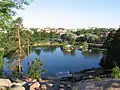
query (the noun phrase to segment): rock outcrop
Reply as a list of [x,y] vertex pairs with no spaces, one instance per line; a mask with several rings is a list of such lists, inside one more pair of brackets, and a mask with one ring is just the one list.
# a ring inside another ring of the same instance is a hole
[[11,90],[24,90],[26,89],[22,86],[13,85],[8,89]]
[[0,79],[0,86],[8,87],[12,86],[12,84],[10,80],[8,79]]
[[87,80],[74,83],[74,85],[72,87],[73,90],[77,88],[79,90],[120,90],[120,80],[118,79],[107,79],[103,80],[94,80],[90,81],[92,80]]
[[33,83],[30,87],[30,90],[39,90],[40,88],[40,83],[38,82]]

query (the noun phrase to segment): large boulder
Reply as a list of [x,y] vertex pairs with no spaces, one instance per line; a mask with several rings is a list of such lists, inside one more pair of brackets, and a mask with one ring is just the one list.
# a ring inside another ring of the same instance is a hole
[[8,87],[12,86],[12,84],[10,80],[8,79],[0,79],[0,86],[3,86]]
[[47,86],[46,85],[42,85],[41,88],[43,90],[47,90]]
[[40,88],[40,83],[38,82],[33,83],[30,87],[30,90],[35,90]]
[[6,87],[2,86],[0,86],[0,90],[7,90]]
[[37,82],[37,79],[33,79],[32,82]]
[[13,85],[8,89],[11,90],[24,90],[26,89],[22,86]]
[[20,83],[12,83],[12,85],[18,86],[22,86],[22,84]]

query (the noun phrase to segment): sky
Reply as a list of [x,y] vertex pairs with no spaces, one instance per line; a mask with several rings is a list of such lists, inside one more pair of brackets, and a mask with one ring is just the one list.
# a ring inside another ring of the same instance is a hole
[[59,28],[84,28],[93,27],[110,28],[118,28],[120,24],[120,0],[35,0],[29,5],[31,6],[25,6],[25,9],[17,12],[17,16],[23,17],[24,22],[23,20],[24,27],[31,28],[42,28],[46,27]]

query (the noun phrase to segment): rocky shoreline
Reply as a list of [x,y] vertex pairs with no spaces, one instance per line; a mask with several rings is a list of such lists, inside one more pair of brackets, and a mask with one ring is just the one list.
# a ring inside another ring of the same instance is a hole
[[72,83],[66,82],[59,82],[55,81],[43,80],[38,81],[35,79],[33,79],[33,80],[29,78],[30,79],[22,80],[16,79],[14,82],[9,79],[4,79],[0,78],[0,90],[120,90],[120,79],[107,78],[103,80],[88,80],[80,81]]
[[87,80],[79,82],[74,83],[72,87],[72,90],[120,90],[120,79],[117,79],[107,78],[103,80]]
[[31,78],[23,80],[16,79],[10,78],[12,79],[0,78],[0,90],[47,90],[48,87],[52,87],[53,84],[48,82],[51,82],[47,80],[42,80],[38,81],[35,79],[32,80]]

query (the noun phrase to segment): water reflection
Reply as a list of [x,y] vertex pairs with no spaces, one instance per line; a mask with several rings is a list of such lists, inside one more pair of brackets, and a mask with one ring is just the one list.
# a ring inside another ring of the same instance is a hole
[[83,51],[82,54],[85,58],[89,58],[92,57],[90,58],[94,57],[98,57],[100,55],[100,51],[98,50],[95,50],[91,51]]
[[55,52],[57,47],[55,46],[50,46],[48,47],[41,47],[41,50],[44,52],[51,52],[51,53]]
[[69,55],[67,56],[71,55],[69,56],[75,56],[75,50],[70,51],[64,50],[61,48],[61,52],[62,51],[64,55]]
[[39,56],[41,52],[41,49],[35,49],[35,52],[37,56]]
[[[99,63],[101,56],[100,52],[96,53],[98,52],[82,52],[78,50],[75,50],[71,52],[67,52],[63,50],[59,47],[56,47],[50,46],[48,47],[42,47],[34,48],[32,52],[28,57],[29,57],[30,64],[31,66],[31,63],[37,58],[35,57],[39,57],[39,59],[43,61],[44,67],[43,69],[47,69],[47,72],[42,76],[56,76],[56,73],[61,72],[66,72],[71,70],[72,71],[80,71],[82,69],[86,69],[94,67],[99,67]],[[23,68],[23,74],[26,75],[27,75],[28,70],[28,66],[27,62],[28,64],[27,58],[24,58],[22,62]],[[4,69],[7,71],[6,69],[8,68]],[[86,57],[88,58],[85,58]]]

